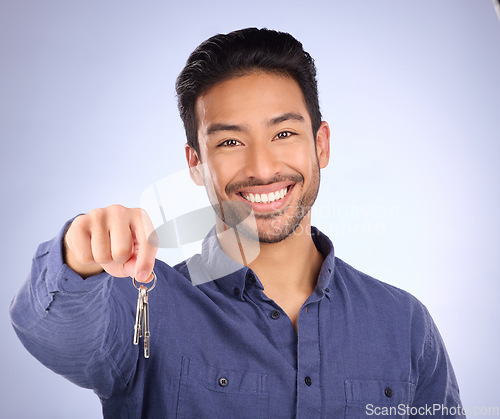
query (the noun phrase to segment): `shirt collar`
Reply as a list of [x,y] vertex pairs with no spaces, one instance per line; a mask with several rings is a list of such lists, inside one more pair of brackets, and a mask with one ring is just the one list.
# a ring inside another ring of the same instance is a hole
[[245,285],[246,280],[249,276],[249,268],[235,261],[224,252],[219,244],[215,227],[213,227],[203,241],[202,246],[201,258],[205,269],[213,280],[222,288],[227,292],[241,298]]
[[[221,248],[218,241],[215,226],[208,234],[203,241],[202,246],[201,258],[204,269],[209,275],[211,280],[215,280],[219,286],[229,293],[238,296],[238,290],[240,298],[246,286],[250,284],[259,288],[263,289],[262,285],[251,269],[231,259]],[[321,252],[324,257],[324,261],[321,268],[317,284],[313,293],[310,298],[318,299],[325,295],[329,298],[329,287],[334,270],[335,262],[334,248],[332,243],[329,238],[315,227],[311,227],[311,235],[317,249]]]
[[311,235],[316,247],[320,253],[325,257],[318,277],[318,281],[314,291],[310,298],[316,297],[320,298],[325,294],[330,300],[330,296],[332,285],[332,281],[335,265],[335,253],[333,244],[329,238],[315,227],[311,227]]

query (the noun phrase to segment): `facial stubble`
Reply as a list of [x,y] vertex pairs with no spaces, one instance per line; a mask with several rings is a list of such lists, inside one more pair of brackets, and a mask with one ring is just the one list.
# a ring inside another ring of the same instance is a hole
[[[317,197],[320,183],[320,173],[319,162],[316,160],[313,170],[311,183],[305,192],[301,196],[296,204],[290,204],[282,210],[277,210],[271,213],[263,214],[253,213],[257,227],[257,232],[246,220],[252,212],[251,204],[241,201],[224,201],[217,191],[217,202],[211,201],[215,212],[217,216],[227,227],[235,229],[238,233],[253,241],[257,239],[262,243],[272,244],[281,242],[296,232],[305,217],[311,209]],[[301,176],[302,181],[294,184],[294,189],[300,185],[304,185],[304,178]],[[257,184],[254,183],[246,185],[238,185],[238,188],[242,186],[257,186]],[[233,190],[236,188],[228,186],[228,190]],[[298,179],[296,175],[292,180]],[[280,180],[288,180],[285,178],[280,178]],[[292,211],[292,215],[286,215]]]

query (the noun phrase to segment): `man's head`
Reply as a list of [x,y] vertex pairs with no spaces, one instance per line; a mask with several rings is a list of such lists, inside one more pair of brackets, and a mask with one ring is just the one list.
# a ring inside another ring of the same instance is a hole
[[[205,185],[211,202],[220,220],[228,227],[238,226],[238,231],[250,238],[258,237],[261,242],[278,243],[292,234],[302,222],[305,229],[310,222],[310,209],[316,198],[319,186],[319,169],[327,165],[329,157],[329,129],[326,122],[322,122],[319,110],[314,64],[310,56],[302,50],[301,44],[289,35],[267,30],[248,29],[227,35],[219,35],[205,42],[192,54],[178,80],[179,105],[188,137],[186,155],[193,179],[200,185]],[[245,219],[251,210],[255,216],[257,232]]]
[[198,120],[195,110],[196,100],[217,83],[257,71],[277,74],[290,77],[298,84],[302,92],[311,121],[314,137],[321,123],[321,115],[319,105],[316,77],[316,69],[312,57],[303,49],[302,44],[289,34],[266,29],[248,28],[225,34],[219,34],[210,38],[197,47],[188,59],[186,65],[177,78],[176,87],[179,111],[184,124],[188,144],[199,154],[198,131]]

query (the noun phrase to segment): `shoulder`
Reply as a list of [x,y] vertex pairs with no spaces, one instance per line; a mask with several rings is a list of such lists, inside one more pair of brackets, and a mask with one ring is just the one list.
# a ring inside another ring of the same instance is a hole
[[416,392],[414,401],[415,405],[433,404],[439,400],[445,402],[444,406],[460,406],[460,401],[456,379],[444,343],[436,325],[425,305],[408,292],[399,288],[374,278],[354,268],[340,259],[336,258],[333,285],[336,292],[331,294],[337,299],[339,310],[346,312],[345,321],[355,325],[356,331],[364,337],[371,336],[373,340],[363,345],[369,345],[381,338],[383,351],[388,352],[397,347],[397,352],[392,351],[393,361],[399,356],[403,363],[410,359],[411,381],[417,384]]
[[352,304],[359,309],[363,308],[373,315],[380,313],[393,316],[401,316],[408,320],[419,323],[426,329],[430,320],[430,317],[425,305],[410,293],[404,290],[375,278],[358,270],[342,260],[336,257],[335,259],[334,282],[335,286],[343,297],[349,299]]
[[335,257],[335,279],[345,287],[359,291],[366,295],[369,291],[378,293],[376,295],[381,297],[390,298],[396,300],[402,300],[417,304],[422,304],[411,294],[404,290],[375,278],[367,274],[360,271],[339,258]]
[[404,290],[372,277],[354,268],[340,259],[336,258],[335,263],[335,273],[333,281],[336,293],[333,293],[333,297],[338,299],[338,306],[343,306],[346,313],[346,320],[356,325],[357,330],[368,335],[376,331],[377,335],[389,340],[396,339],[395,346],[402,348],[411,356],[414,362],[419,362],[425,353],[434,352],[441,344],[439,334],[430,314],[424,304],[411,294]]

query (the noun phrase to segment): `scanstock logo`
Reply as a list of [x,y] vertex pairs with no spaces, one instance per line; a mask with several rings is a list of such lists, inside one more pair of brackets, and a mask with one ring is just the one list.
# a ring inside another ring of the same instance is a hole
[[[240,202],[224,201],[217,199],[213,182],[205,164],[199,164],[197,175],[203,178],[206,187],[196,185],[190,175],[190,168],[169,175],[146,188],[140,196],[140,205],[147,215],[143,217],[144,225],[150,244],[163,249],[180,249],[187,260],[187,266],[193,286],[221,278],[237,271],[244,265],[252,262],[259,254],[260,248],[255,217],[251,206]],[[231,250],[231,258],[222,252],[218,243],[223,244],[224,249]],[[222,227],[221,218],[225,221],[224,228],[215,228],[217,217]],[[193,255],[193,249],[199,249],[200,243],[204,249],[202,253]],[[211,268],[207,270],[207,258],[216,258],[216,263],[209,263]]]

